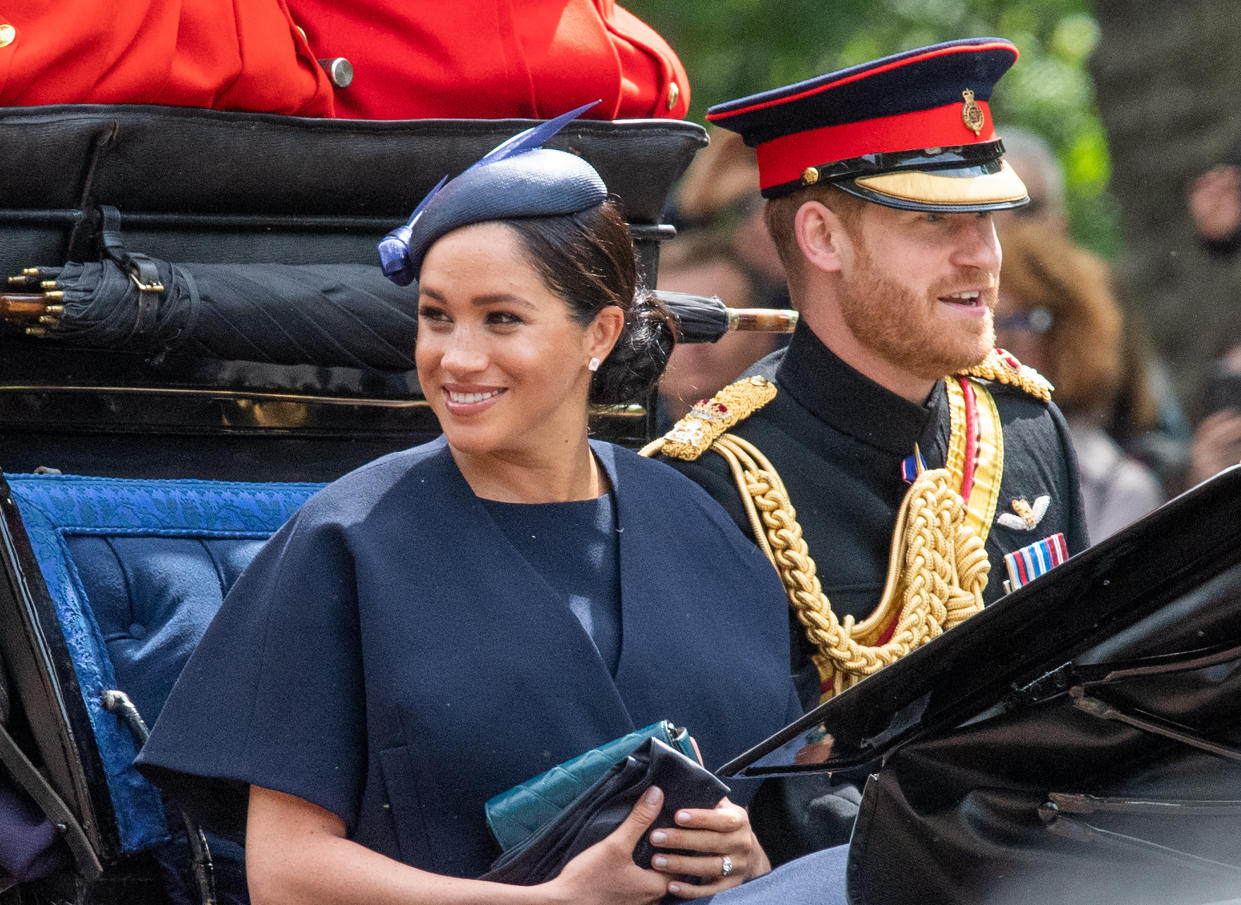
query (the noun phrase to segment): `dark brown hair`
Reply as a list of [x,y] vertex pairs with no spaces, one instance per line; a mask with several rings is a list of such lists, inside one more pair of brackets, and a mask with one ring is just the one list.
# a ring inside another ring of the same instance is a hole
[[502,222],[516,230],[528,261],[540,275],[549,289],[565,302],[574,321],[587,327],[602,309],[613,304],[625,312],[625,326],[612,351],[593,377],[590,400],[601,405],[641,401],[663,372],[676,337],[673,316],[640,286],[633,240],[618,203],[611,199],[598,206],[570,215],[507,220]]

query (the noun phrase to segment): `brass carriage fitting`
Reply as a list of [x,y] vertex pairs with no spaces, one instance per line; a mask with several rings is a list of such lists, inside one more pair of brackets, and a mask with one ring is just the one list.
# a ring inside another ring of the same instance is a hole
[[43,290],[53,290],[57,289],[57,281],[53,279],[54,280],[44,280],[39,283],[39,288]]
[[47,305],[44,310],[47,314],[56,315],[62,315],[64,312],[64,305]]
[[58,301],[64,298],[64,290],[54,290],[44,292],[44,298],[48,301]]
[[40,324],[54,327],[59,324],[60,318],[52,315],[43,315],[38,318],[38,323]]
[[27,326],[24,331],[26,335],[36,337],[42,337],[47,335],[48,331],[45,327],[33,326]]
[[38,277],[41,273],[41,267],[28,267],[21,270],[21,275],[25,277]]

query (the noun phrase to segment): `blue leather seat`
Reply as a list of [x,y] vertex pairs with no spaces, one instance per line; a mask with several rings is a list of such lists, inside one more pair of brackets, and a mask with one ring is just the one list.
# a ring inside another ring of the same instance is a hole
[[138,748],[122,720],[103,706],[103,692],[117,688],[129,696],[148,725],[153,723],[177,675],[231,586],[262,543],[322,484],[257,483],[154,479],[124,479],[59,475],[6,475],[7,480],[66,641],[112,799],[122,852],[146,851],[169,838],[160,793],[131,767]]

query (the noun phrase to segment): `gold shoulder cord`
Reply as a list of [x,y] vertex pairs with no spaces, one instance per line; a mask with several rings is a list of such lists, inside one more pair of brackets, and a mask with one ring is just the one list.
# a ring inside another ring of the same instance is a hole
[[[1003,458],[1002,430],[993,399],[980,382],[949,379],[950,441],[947,467],[922,471],[911,484],[898,512],[883,593],[876,609],[860,623],[851,616],[838,619],[824,593],[790,498],[774,466],[752,443],[725,431],[775,398],[776,387],[760,377],[732,383],[712,399],[702,401],[665,436],[643,447],[641,454],[696,460],[709,448],[727,460],[759,546],[778,571],[794,612],[816,648],[814,659],[822,680],[822,701],[842,691],[982,609],[982,594],[991,568],[983,546],[998,497]],[[971,408],[974,413],[975,468],[968,507],[960,493],[967,450]],[[975,405],[967,406],[964,395],[972,389]]]

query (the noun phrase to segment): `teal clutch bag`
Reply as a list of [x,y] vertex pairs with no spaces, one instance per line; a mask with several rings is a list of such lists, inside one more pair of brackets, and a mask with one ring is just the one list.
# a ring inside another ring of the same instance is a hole
[[561,811],[598,780],[615,764],[630,755],[648,738],[656,738],[694,761],[699,762],[688,731],[664,720],[628,734],[560,764],[533,778],[493,797],[485,803],[486,820],[493,835],[504,852],[517,845],[557,817]]

